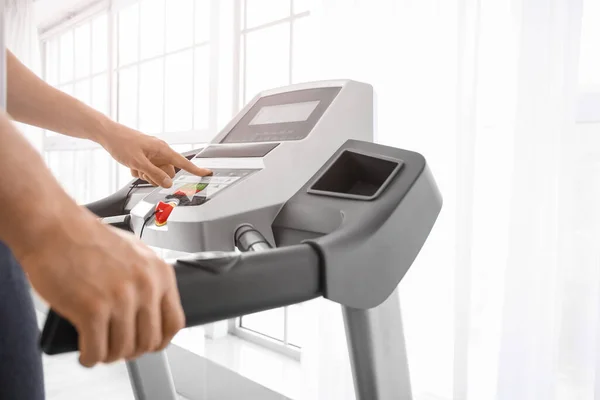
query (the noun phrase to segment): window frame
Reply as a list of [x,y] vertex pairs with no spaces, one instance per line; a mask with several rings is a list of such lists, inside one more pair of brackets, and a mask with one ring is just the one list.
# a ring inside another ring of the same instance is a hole
[[240,42],[240,48],[237,55],[238,60],[239,78],[239,86],[238,111],[257,93],[247,93],[247,73],[246,69],[247,53],[247,34],[270,28],[279,25],[289,23],[289,31],[288,56],[289,60],[288,73],[288,84],[293,83],[294,51],[294,23],[300,19],[310,17],[311,14],[309,10],[296,13],[294,11],[295,0],[290,0],[290,6],[289,13],[285,17],[247,28],[247,0],[236,0],[236,8],[241,11],[240,20],[236,22],[235,28],[236,30],[236,37]]
[[[102,0],[95,3],[90,4],[69,14],[64,18],[42,30],[39,34],[39,42],[41,61],[41,70],[42,78],[47,82],[48,74],[48,57],[46,43],[53,39],[58,40],[65,33],[70,31],[74,33],[77,28],[90,22],[106,13],[107,23],[107,68],[103,73],[93,74],[91,63],[89,74],[82,78],[76,78],[74,67],[72,80],[66,83],[74,86],[75,82],[88,79],[92,80],[94,76],[107,75],[107,106],[108,116],[112,118],[112,75],[111,70],[112,64],[110,48],[113,37],[111,26],[112,0]],[[50,164],[50,155],[54,152],[72,152],[101,149],[101,146],[91,141],[78,139],[62,135],[49,136],[45,129],[42,133],[42,142],[41,151],[47,164]],[[119,173],[116,161],[110,160],[108,178],[110,191],[113,192],[119,189]],[[60,46],[57,53],[59,58],[57,71],[59,82],[55,85],[60,87]],[[75,52],[76,40],[73,36],[73,55]],[[92,43],[90,43],[90,54],[92,54]],[[90,31],[90,41],[92,41],[92,36]],[[75,56],[72,61],[75,65]],[[75,164],[72,169],[75,170]]]
[[293,359],[297,361],[301,361],[302,349],[289,343],[288,338],[289,334],[288,331],[289,321],[287,316],[288,314],[288,307],[282,307],[284,310],[284,339],[283,341],[269,337],[269,336],[263,333],[241,326],[242,316],[228,321],[228,333],[241,339],[258,345]]
[[[196,43],[174,51],[163,51],[160,55],[141,60],[139,56],[137,61],[122,65],[118,65],[118,12],[122,9],[140,2],[140,0],[116,0],[112,2],[104,1],[94,4],[41,32],[40,42],[43,79],[47,78],[47,59],[46,42],[87,23],[106,12],[108,27],[107,31],[108,55],[108,64],[106,73],[108,77],[108,116],[115,121],[118,116],[118,105],[116,77],[121,69],[132,67],[138,67],[142,64],[157,59],[164,59],[170,55],[208,45],[209,52],[212,56],[212,49],[215,45],[214,41],[215,25],[218,21],[218,13],[215,19],[213,10],[218,12],[218,7],[211,7],[211,25],[209,29],[209,40],[204,42]],[[173,144],[206,143],[212,139],[217,132],[216,103],[217,91],[212,89],[216,84],[217,60],[210,56],[209,75],[209,106],[208,127],[204,129],[196,129],[174,132],[168,132],[162,131],[154,136]],[[66,136],[45,136],[43,151],[88,150],[100,148],[96,143]],[[65,84],[71,84],[100,75],[92,73],[84,78],[75,78]],[[163,69],[163,77],[167,72]],[[219,0],[209,0],[213,3]],[[138,86],[138,101],[139,99],[139,84]],[[142,29],[140,24],[138,30]]]
[[[165,47],[159,56],[142,60],[138,49],[137,61],[120,66],[118,60],[118,47],[119,43],[118,20],[120,11],[141,1],[139,0],[102,0],[76,11],[40,32],[40,41],[42,68],[42,78],[48,79],[48,57],[46,44],[51,40],[60,38],[62,34],[72,31],[104,14],[107,20],[107,70],[100,74],[92,73],[80,80],[92,79],[95,75],[107,74],[107,116],[114,120],[118,120],[118,72],[124,68],[133,66],[139,71],[140,65],[154,59],[163,59],[163,79],[166,75],[164,61],[169,55],[192,49],[207,46],[209,57],[208,127],[204,129],[193,129],[194,115],[192,113],[192,129],[178,132],[164,132],[165,115],[163,102],[163,129],[154,136],[173,145],[195,145],[209,142],[217,132],[217,85],[219,61],[214,55],[219,53],[214,49],[218,46],[219,14],[218,0],[210,0],[209,35],[207,41],[195,43],[195,24],[192,33],[194,40],[191,46],[168,52]],[[91,141],[60,135],[49,136],[45,131],[42,140],[42,151],[48,161],[48,155],[54,152],[68,151],[72,152],[101,149],[100,145]],[[112,160],[110,166],[110,189],[115,192],[122,184],[122,167]],[[137,121],[139,124],[139,106],[140,90],[138,73],[137,98]],[[74,75],[72,81],[57,83],[57,87],[63,84],[73,84],[79,80]],[[138,24],[138,34],[141,34],[142,24]],[[90,52],[93,53],[93,43],[90,43]],[[196,64],[194,51],[193,69]],[[194,11],[198,2],[194,1]],[[75,40],[73,42],[75,52]]]

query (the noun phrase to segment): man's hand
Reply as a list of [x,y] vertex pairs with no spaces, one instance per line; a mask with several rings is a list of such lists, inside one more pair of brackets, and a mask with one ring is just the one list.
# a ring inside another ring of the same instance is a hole
[[123,233],[101,224],[93,216],[76,212],[74,217],[66,217],[39,241],[30,241],[36,245],[20,252],[20,261],[34,288],[58,313],[73,323],[79,334],[80,363],[88,368],[102,362],[112,362],[122,359],[134,359],[145,353],[164,349],[176,333],[185,326],[185,318],[181,307],[173,269],[132,235]]
[[140,178],[156,186],[171,187],[176,167],[196,175],[201,176],[211,175],[211,171],[197,166],[183,156],[172,149],[163,141],[152,136],[148,136],[119,124],[114,124],[114,128],[98,138],[98,142],[120,163],[130,168],[133,177]]

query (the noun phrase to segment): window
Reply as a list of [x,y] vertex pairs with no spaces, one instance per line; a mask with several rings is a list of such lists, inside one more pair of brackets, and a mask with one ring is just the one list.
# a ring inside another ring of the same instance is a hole
[[267,88],[271,88],[309,80],[313,78],[313,66],[310,55],[311,34],[309,13],[306,0],[240,0],[242,11],[240,32],[241,38],[240,70],[241,74],[240,97],[242,105],[246,103],[259,92]]
[[[44,41],[43,46],[45,56],[44,75],[47,82],[104,113],[108,113],[109,102],[108,71],[107,55],[108,21],[107,12],[100,12],[94,18],[56,34],[50,40]],[[101,150],[88,148],[80,151],[75,150],[78,146],[74,140],[60,137],[48,130],[45,141],[46,159],[50,167],[68,192],[80,201],[85,202],[107,195],[112,188],[109,176],[112,167],[110,157]]]
[[[234,0],[230,3],[217,0],[114,0],[111,5],[104,2],[42,34],[44,77],[51,84],[126,125],[162,139],[181,152],[197,148],[216,134],[218,121],[227,120],[261,90],[312,79],[311,46],[311,19],[306,0]],[[44,148],[47,163],[67,191],[81,204],[107,196],[131,180],[129,171],[112,160],[106,152],[93,143],[45,132]],[[230,333],[298,358],[303,336],[303,306],[296,305],[242,317],[230,322]],[[223,80],[232,82],[218,87]]]
[[232,321],[230,332],[239,337],[258,344],[299,360],[305,323],[303,305],[300,304],[290,306],[257,313],[244,316]]
[[[240,106],[244,105],[262,90],[309,80],[313,77],[313,65],[310,61],[311,42],[310,15],[306,0],[240,0],[241,12],[239,36],[241,44],[239,64],[240,78]],[[302,344],[303,313],[301,304],[244,316],[236,320],[231,331],[238,336],[278,350],[297,358]]]

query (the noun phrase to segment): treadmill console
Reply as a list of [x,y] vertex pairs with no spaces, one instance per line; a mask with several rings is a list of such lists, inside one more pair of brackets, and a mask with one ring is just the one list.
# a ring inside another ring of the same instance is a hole
[[[258,171],[258,168],[212,168],[212,176],[199,177],[182,170],[175,179],[171,188],[165,189],[157,189],[149,196],[145,200],[152,203],[165,202],[179,207],[201,205],[213,198],[216,194]],[[198,159],[199,164],[203,163],[202,159],[236,159],[240,160],[261,158],[277,147],[278,143],[251,143],[249,144],[235,144],[224,146],[210,145],[200,150],[192,159]],[[226,165],[232,166],[232,161]]]
[[276,244],[271,226],[282,206],[348,139],[373,141],[373,90],[371,85],[348,80],[336,80],[297,84],[265,91],[259,94],[250,102],[203,148],[190,160],[198,166],[212,170],[213,176],[197,177],[183,171],[178,172],[170,189],[156,188],[135,205],[131,212],[131,229],[149,245],[190,253],[208,250],[232,250],[234,246],[231,235],[241,224],[252,224],[272,246]]

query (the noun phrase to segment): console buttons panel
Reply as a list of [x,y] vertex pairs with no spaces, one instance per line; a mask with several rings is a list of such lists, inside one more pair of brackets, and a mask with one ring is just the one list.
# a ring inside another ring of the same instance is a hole
[[178,207],[193,206],[201,205],[205,203],[222,191],[225,190],[258,171],[260,169],[213,169],[213,174],[210,176],[205,176],[201,177],[185,173],[178,175],[171,188],[162,189],[160,188],[151,193],[145,200],[153,204],[175,202]]

